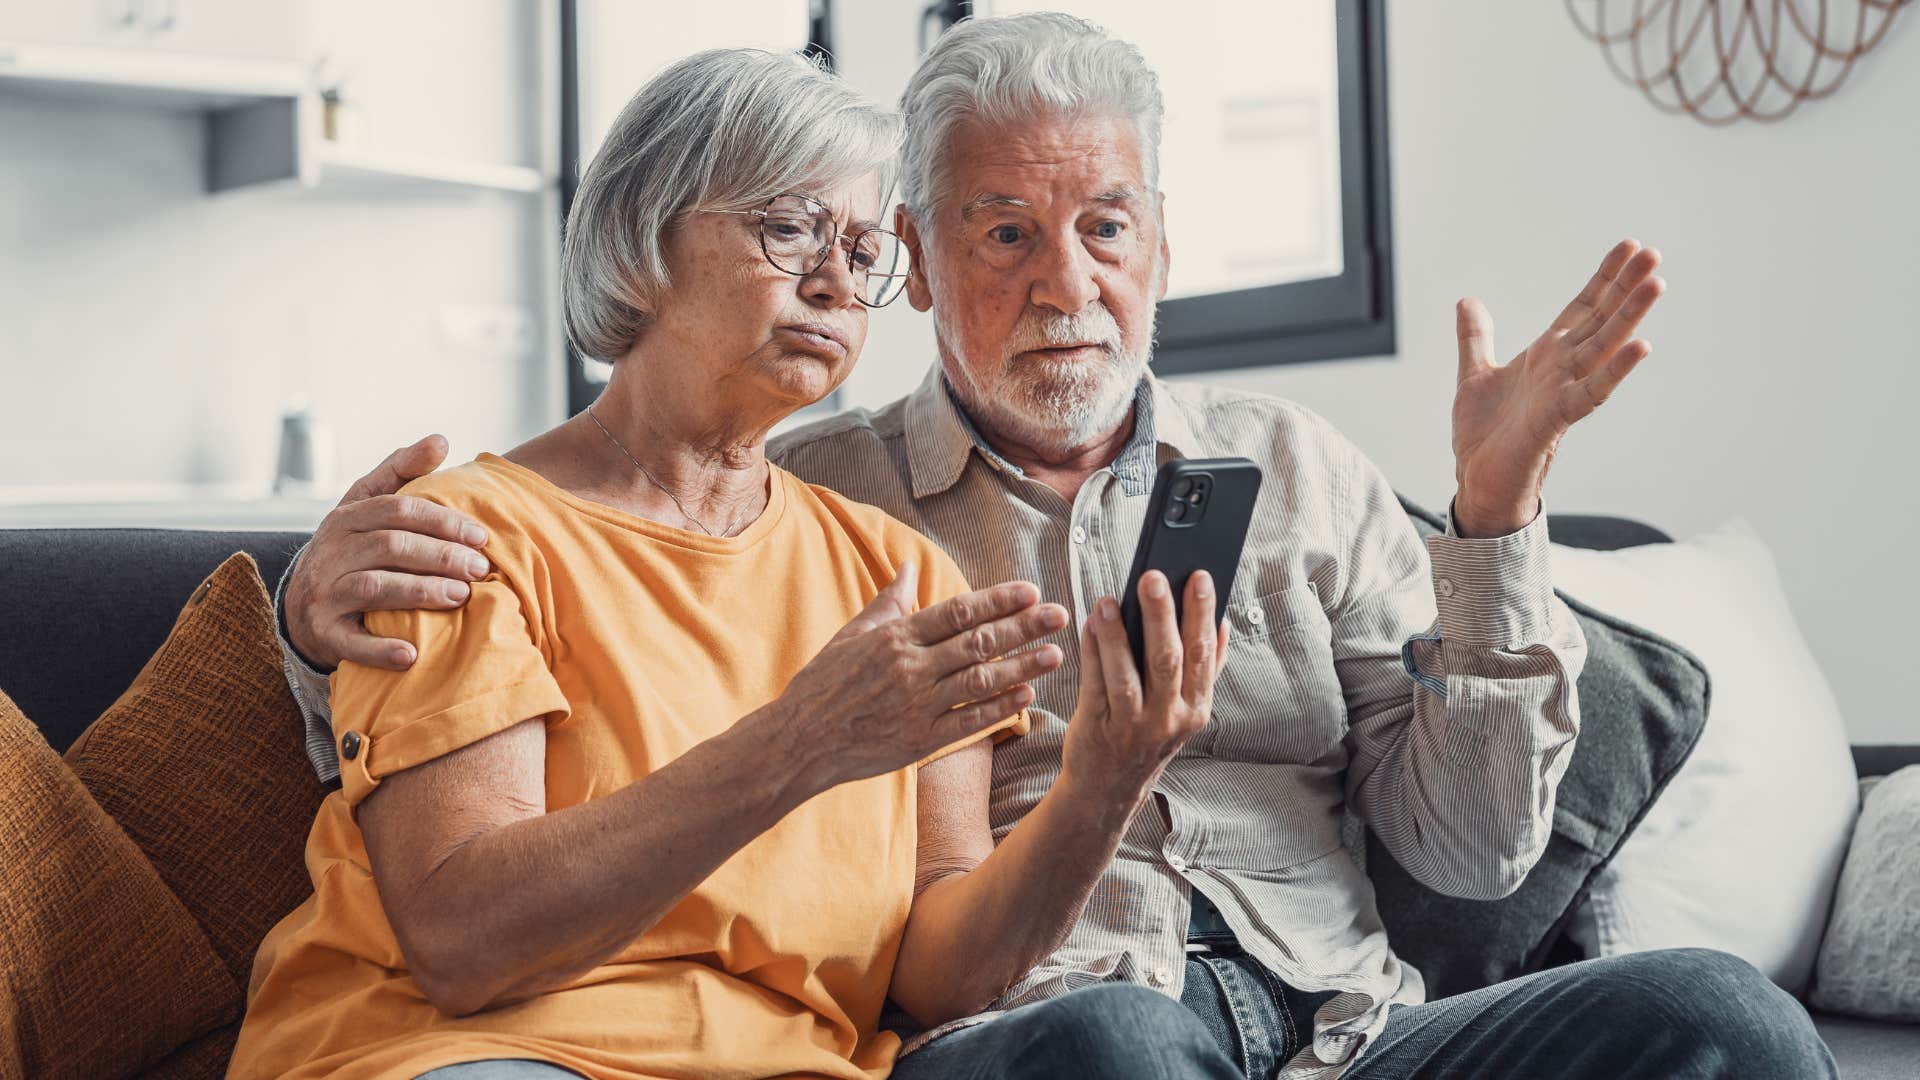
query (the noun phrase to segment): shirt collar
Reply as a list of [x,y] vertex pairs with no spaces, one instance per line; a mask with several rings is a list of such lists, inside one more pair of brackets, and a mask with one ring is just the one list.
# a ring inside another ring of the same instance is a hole
[[[914,498],[918,499],[943,492],[956,483],[965,469],[970,451],[979,453],[992,469],[1023,476],[1022,470],[1002,457],[988,445],[959,406],[937,361],[922,384],[909,397],[906,404],[905,433]],[[1162,457],[1159,451],[1164,446],[1168,458],[1186,456],[1195,443],[1189,425],[1161,382],[1148,373],[1136,388],[1133,432],[1111,466],[1127,495],[1147,495]]]
[[957,481],[965,467],[968,453],[976,446],[976,437],[950,398],[940,364],[936,361],[921,384],[908,398],[905,411],[905,437],[914,498],[919,499],[945,491]]

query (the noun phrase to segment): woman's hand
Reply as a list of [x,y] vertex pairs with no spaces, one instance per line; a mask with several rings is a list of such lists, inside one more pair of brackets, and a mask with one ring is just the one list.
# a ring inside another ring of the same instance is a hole
[[1067,626],[1068,614],[1059,604],[1041,603],[1037,586],[1017,580],[961,595],[910,614],[917,581],[916,567],[908,562],[887,587],[793,678],[783,695],[754,715],[797,749],[820,789],[894,771],[987,728],[1026,707],[1034,698],[1027,681],[1057,669],[1065,659],[1061,650],[1050,644],[1008,656],[1015,650]]
[[1225,662],[1227,625],[1215,626],[1216,595],[1210,574],[1198,570],[1187,581],[1182,626],[1177,624],[1175,604],[1166,576],[1150,570],[1138,583],[1146,654],[1136,666],[1116,600],[1105,596],[1096,603],[1083,629],[1079,696],[1063,751],[1063,783],[1094,796],[1131,816],[1170,760],[1209,720],[1214,682]]

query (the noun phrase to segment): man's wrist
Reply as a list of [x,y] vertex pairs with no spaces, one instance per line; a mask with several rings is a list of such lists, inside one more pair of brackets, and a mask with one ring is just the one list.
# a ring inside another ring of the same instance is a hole
[[1486,539],[1506,536],[1521,531],[1537,517],[1542,501],[1537,495],[1521,504],[1489,511],[1478,509],[1473,500],[1462,490],[1456,494],[1450,506],[1449,515],[1458,536],[1469,539]]
[[317,675],[329,675],[333,670],[335,665],[324,665],[313,660],[295,642],[287,616],[286,594],[290,583],[306,550],[304,546],[295,554],[276,586],[273,607],[276,626],[280,641],[295,660]]

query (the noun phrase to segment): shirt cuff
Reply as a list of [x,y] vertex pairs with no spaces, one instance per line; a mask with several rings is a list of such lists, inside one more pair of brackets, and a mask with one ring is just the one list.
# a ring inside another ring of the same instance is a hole
[[1546,640],[1550,634],[1553,591],[1546,517],[1542,501],[1533,519],[1519,530],[1499,537],[1464,538],[1455,530],[1450,503],[1446,533],[1425,538],[1432,568],[1440,635],[1448,642],[1497,648],[1529,645]]
[[273,601],[276,635],[282,656],[282,671],[290,691],[303,717],[308,758],[321,782],[332,783],[339,778],[338,759],[331,732],[330,682],[328,676],[311,666],[293,646],[286,626],[283,601],[286,584],[305,549],[297,551],[276,586]]

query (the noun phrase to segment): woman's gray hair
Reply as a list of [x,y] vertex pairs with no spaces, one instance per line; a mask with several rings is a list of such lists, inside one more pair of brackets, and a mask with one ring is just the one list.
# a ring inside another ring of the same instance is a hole
[[698,53],[672,65],[641,88],[622,110],[582,178],[568,216],[562,259],[563,303],[567,335],[581,354],[611,363],[628,353],[651,317],[651,305],[670,284],[663,249],[667,235],[697,209],[754,209],[782,191],[836,186],[877,171],[883,201],[889,192],[901,130],[897,114],[869,101],[815,61],[800,56],[747,49],[724,49]]
[[1104,29],[1084,19],[1051,11],[1000,17],[964,20],[942,35],[911,80],[901,100],[907,129],[902,164],[904,203],[917,219],[926,223],[945,192],[945,149],[955,127],[974,118],[993,127],[1025,120],[1037,110],[1068,112],[1105,111],[1131,118],[1138,128],[1147,188],[1156,187],[1163,102],[1157,78],[1136,47],[1108,35]]

